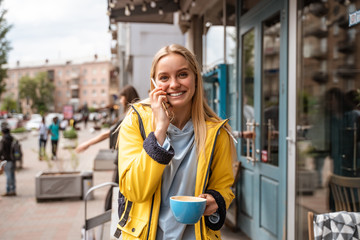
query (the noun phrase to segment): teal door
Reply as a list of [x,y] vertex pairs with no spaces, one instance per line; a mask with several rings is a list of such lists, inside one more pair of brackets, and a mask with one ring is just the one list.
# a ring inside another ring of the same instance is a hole
[[263,1],[239,18],[239,78],[241,96],[240,103],[240,117],[238,126],[244,131],[251,131],[255,133],[253,138],[239,140],[238,147],[242,169],[238,186],[238,227],[253,239],[282,239],[286,228],[286,172],[287,166],[286,155],[287,110],[287,24],[286,9],[284,1]]

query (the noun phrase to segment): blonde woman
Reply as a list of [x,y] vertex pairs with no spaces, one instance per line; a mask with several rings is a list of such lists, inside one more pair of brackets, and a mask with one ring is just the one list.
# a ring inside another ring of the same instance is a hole
[[[151,83],[151,91],[148,99],[134,105],[125,118],[121,125],[119,136],[119,187],[126,200],[118,229],[122,231],[123,239],[221,239],[219,230],[225,221],[226,210],[234,197],[230,187],[234,181],[232,169],[232,160],[236,155],[233,141],[228,133],[230,129],[226,120],[221,120],[207,105],[203,95],[203,86],[200,68],[194,55],[188,50],[182,46],[174,44],[160,49],[153,59],[150,78],[154,79],[155,83]],[[194,225],[179,224],[172,215],[169,204],[169,198],[175,195],[199,196],[207,199],[207,205],[203,216],[199,222]],[[139,122],[142,122],[146,137],[144,141],[140,131]]]

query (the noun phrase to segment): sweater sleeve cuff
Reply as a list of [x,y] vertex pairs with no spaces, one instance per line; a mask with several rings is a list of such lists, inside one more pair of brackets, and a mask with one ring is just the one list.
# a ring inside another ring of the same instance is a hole
[[170,146],[169,150],[164,149],[163,147],[159,145],[156,138],[154,134],[154,132],[151,132],[145,140],[144,139],[143,147],[148,155],[153,159],[159,163],[162,164],[168,164],[174,156],[175,153],[173,148],[170,144]]
[[205,216],[205,220],[206,226],[213,230],[217,231],[217,230],[221,229],[221,228],[225,222],[226,216],[226,205],[224,200],[220,193],[215,190],[206,190],[205,193],[210,194],[213,196],[218,206],[218,209],[215,214],[216,216],[215,218],[211,216]]

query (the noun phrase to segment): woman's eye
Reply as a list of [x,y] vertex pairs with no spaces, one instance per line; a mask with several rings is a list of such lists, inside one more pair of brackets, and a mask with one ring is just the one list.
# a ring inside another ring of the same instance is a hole
[[186,78],[188,75],[188,73],[186,72],[181,72],[183,73],[179,73],[179,77],[182,78]]
[[160,79],[158,80],[163,81],[165,81],[169,78],[166,76],[162,76],[158,78]]

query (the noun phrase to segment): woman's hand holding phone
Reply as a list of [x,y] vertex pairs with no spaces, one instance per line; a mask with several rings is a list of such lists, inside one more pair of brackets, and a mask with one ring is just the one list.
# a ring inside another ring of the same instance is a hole
[[168,109],[166,105],[167,103],[166,92],[161,89],[163,88],[157,86],[154,80],[152,79],[153,84],[155,87],[150,93],[149,95],[152,109],[154,115],[155,125],[155,130],[154,132],[155,136],[160,144],[164,144],[163,143],[166,137],[166,132],[170,123],[170,120],[168,114],[169,113]]

